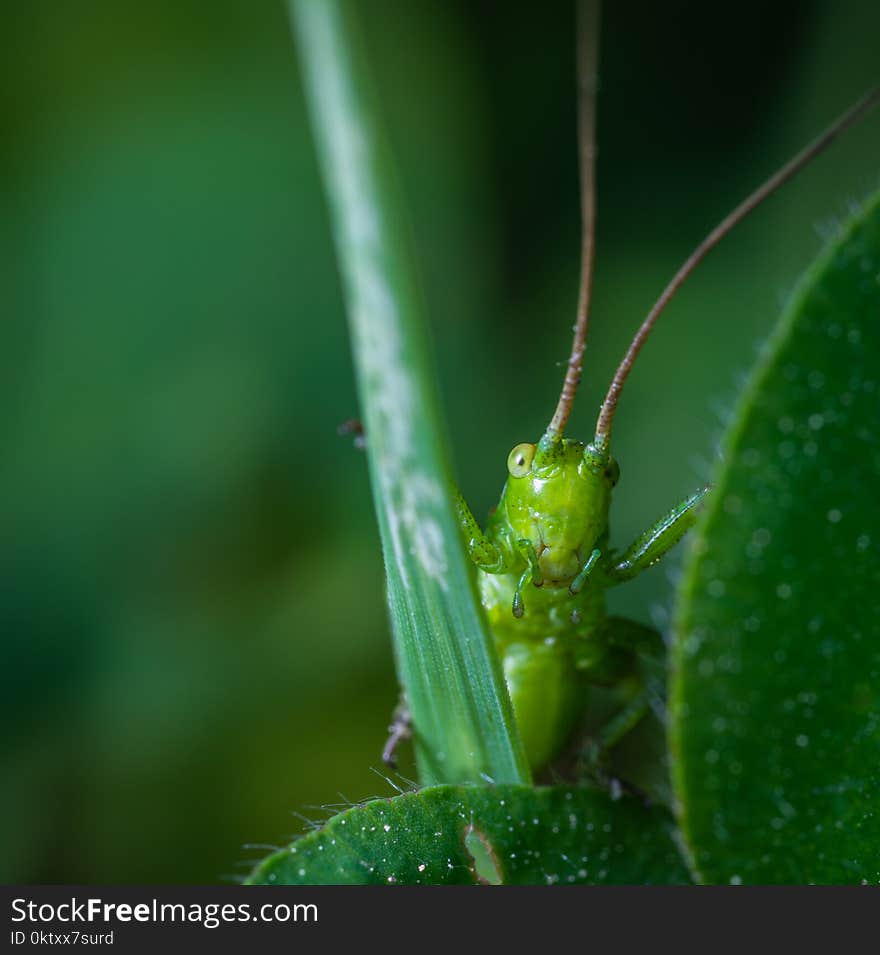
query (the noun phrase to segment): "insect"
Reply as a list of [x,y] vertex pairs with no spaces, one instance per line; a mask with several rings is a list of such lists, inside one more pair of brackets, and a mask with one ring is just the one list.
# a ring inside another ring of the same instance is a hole
[[[636,358],[666,305],[708,252],[745,217],[879,102],[880,90],[870,92],[742,202],[696,248],[668,284],[639,327],[613,377],[599,413],[594,436],[587,443],[564,436],[580,380],[588,328],[594,252],[595,188],[595,95],[598,58],[598,2],[579,4],[579,104],[578,127],[581,191],[582,235],[580,288],[573,342],[557,407],[544,434],[534,443],[516,444],[507,459],[507,483],[483,531],[461,494],[457,492],[458,517],[469,556],[477,570],[479,591],[500,658],[528,762],[536,772],[551,762],[575,731],[590,686],[614,687],[623,703],[585,748],[586,770],[599,774],[609,750],[642,720],[650,708],[652,693],[662,692],[664,649],[662,637],[649,627],[606,614],[606,590],[629,581],[659,561],[693,526],[710,487],[703,487],[679,502],[622,551],[610,543],[609,512],[620,469],[611,452],[612,427],[622,390]],[[384,758],[393,764],[395,743],[407,735],[407,724],[396,718]]]

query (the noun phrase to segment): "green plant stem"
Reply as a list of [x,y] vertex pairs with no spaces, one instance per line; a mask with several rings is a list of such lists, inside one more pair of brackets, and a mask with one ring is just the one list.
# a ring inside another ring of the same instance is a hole
[[[406,238],[407,230],[398,197],[393,166],[382,140],[358,26],[356,4],[344,0],[291,0],[290,7],[342,274],[367,443],[373,493],[384,553],[398,670],[414,725],[419,773],[424,784],[473,782],[489,779],[499,783],[528,783],[529,775],[491,637],[478,604],[455,515],[449,466],[434,386],[422,300]],[[340,599],[345,599],[345,581],[340,581]]]

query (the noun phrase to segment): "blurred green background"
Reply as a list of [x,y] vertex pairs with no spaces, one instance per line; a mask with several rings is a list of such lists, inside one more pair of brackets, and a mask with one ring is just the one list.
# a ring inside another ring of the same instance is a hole
[[[2,458],[0,474],[0,707],[0,880],[212,882],[241,875],[253,843],[278,844],[302,829],[293,809],[391,791],[374,772],[396,693],[385,612],[383,575],[363,456],[335,428],[357,412],[337,274],[283,3],[88,0],[80,4],[7,4],[2,117]],[[572,13],[567,2],[516,7],[502,2],[372,0],[361,5],[390,137],[398,159],[434,330],[440,381],[460,484],[482,516],[500,492],[508,449],[539,434],[553,409],[574,313],[579,236],[574,126]],[[607,4],[602,45],[597,283],[586,379],[570,432],[587,437],[608,377],[636,325],[680,260],[730,206],[878,78],[880,7],[876,2],[633,3]],[[707,476],[725,414],[786,293],[835,221],[880,181],[880,118],[873,117],[768,204],[713,255],[665,315],[622,400],[615,440],[622,471],[613,518],[616,540],[624,542]],[[674,560],[613,595],[613,610],[663,625],[673,596]]]

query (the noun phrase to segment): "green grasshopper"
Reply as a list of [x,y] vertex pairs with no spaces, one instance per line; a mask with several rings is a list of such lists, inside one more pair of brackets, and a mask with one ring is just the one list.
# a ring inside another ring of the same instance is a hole
[[[515,445],[507,460],[508,476],[498,504],[483,532],[461,494],[457,492],[458,517],[469,555],[477,569],[479,593],[491,627],[528,761],[535,772],[551,762],[570,738],[584,710],[589,686],[613,687],[624,703],[585,748],[587,771],[600,773],[606,755],[649,711],[652,697],[662,693],[665,647],[661,636],[649,627],[606,614],[606,590],[630,580],[658,562],[693,526],[710,487],[703,487],[674,506],[621,552],[610,546],[609,510],[620,470],[610,451],[612,427],[621,392],[636,358],[665,306],[707,253],[746,216],[879,102],[880,90],[869,93],[741,203],[697,246],[664,290],[637,331],[613,377],[600,410],[594,436],[587,444],[564,435],[581,376],[587,334],[594,253],[595,133],[595,93],[598,58],[598,3],[586,2],[579,8],[579,134],[583,229],[579,302],[572,347],[557,408],[539,441]],[[383,757],[393,766],[394,747],[407,733],[406,721],[397,719]]]

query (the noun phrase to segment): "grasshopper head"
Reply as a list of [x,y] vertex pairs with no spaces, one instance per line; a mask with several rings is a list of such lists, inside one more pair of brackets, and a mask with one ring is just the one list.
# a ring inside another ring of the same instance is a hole
[[568,586],[607,529],[611,493],[619,475],[618,465],[605,448],[557,436],[546,436],[537,444],[520,444],[513,449],[508,458],[508,479],[500,504],[516,539],[527,538],[535,548],[547,586]]

